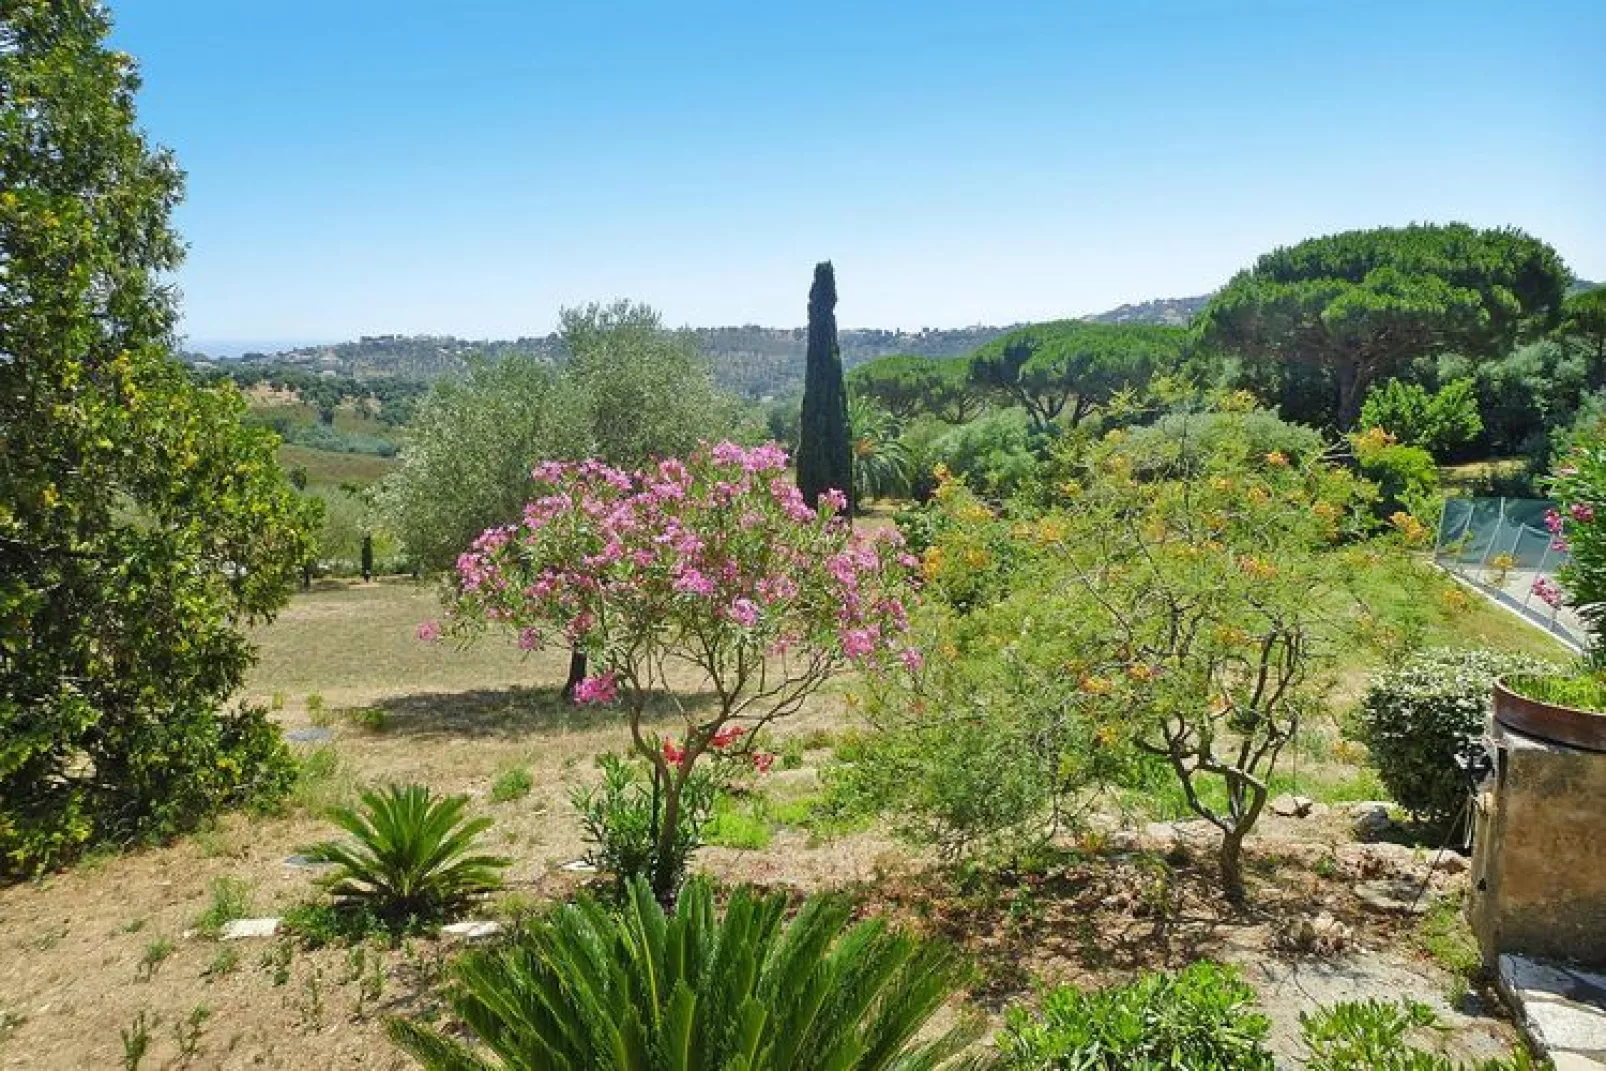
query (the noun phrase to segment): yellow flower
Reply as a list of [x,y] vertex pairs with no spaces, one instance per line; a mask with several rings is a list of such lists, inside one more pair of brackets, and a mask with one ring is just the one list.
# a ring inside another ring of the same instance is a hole
[[1152,666],[1140,662],[1129,667],[1127,671],[1129,677],[1136,681],[1147,681],[1153,679],[1155,672]]
[[1287,467],[1289,464],[1289,459],[1282,451],[1274,450],[1265,455],[1265,460],[1268,465],[1272,467]]
[[971,547],[965,550],[962,557],[966,566],[973,569],[981,569],[990,563],[990,555],[982,548]]
[[1275,565],[1253,556],[1245,556],[1239,560],[1239,567],[1247,574],[1258,579],[1269,579],[1276,576],[1278,571]]
[[53,484],[45,486],[41,496],[46,507],[53,508],[60,502],[60,496],[58,490]]
[[1397,530],[1401,532],[1409,544],[1419,544],[1425,542],[1430,534],[1429,529],[1412,515],[1404,511],[1397,511],[1389,517],[1390,522]]
[[1113,689],[1113,684],[1109,679],[1098,676],[1089,676],[1082,679],[1079,686],[1082,692],[1092,695],[1106,695]]

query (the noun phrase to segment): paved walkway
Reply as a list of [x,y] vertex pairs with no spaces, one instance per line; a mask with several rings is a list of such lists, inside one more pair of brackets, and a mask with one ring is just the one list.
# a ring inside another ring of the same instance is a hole
[[1511,1003],[1524,1029],[1542,1056],[1549,1056],[1558,1071],[1606,1070],[1606,974],[1583,970],[1507,954],[1499,958],[1499,983],[1501,991]]

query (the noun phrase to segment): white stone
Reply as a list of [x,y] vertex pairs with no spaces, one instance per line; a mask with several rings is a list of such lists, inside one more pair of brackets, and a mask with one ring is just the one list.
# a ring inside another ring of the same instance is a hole
[[1297,818],[1309,817],[1315,801],[1308,797],[1285,794],[1277,797],[1270,802],[1270,808],[1274,814],[1284,817]]
[[1357,883],[1352,890],[1357,898],[1365,905],[1378,911],[1422,914],[1428,910],[1432,899],[1418,882],[1408,878],[1395,877]]
[[565,871],[587,873],[596,872],[597,868],[592,864],[584,860],[572,860],[561,865],[560,869]]
[[1567,1052],[1557,1052],[1551,1054],[1551,1065],[1554,1071],[1606,1071],[1606,1063],[1577,1053]]
[[232,940],[274,937],[278,932],[281,920],[275,917],[265,918],[237,919],[224,924],[220,932],[220,940]]
[[496,936],[504,930],[502,924],[494,921],[463,921],[443,926],[441,932],[444,936],[457,937],[469,941],[485,939]]

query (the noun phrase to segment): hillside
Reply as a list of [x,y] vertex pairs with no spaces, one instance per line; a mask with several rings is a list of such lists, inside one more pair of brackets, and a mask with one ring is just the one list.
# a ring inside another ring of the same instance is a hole
[[[458,372],[475,353],[493,360],[515,353],[528,353],[557,363],[566,357],[560,336],[552,334],[507,340],[471,340],[448,336],[366,336],[351,342],[291,349],[272,353],[247,353],[236,359],[220,360],[197,353],[185,354],[186,359],[203,368],[268,370],[275,369],[357,380],[427,380]],[[778,396],[802,387],[807,329],[746,326],[687,328],[711,363],[716,381],[725,388],[752,399]],[[850,369],[880,356],[899,353],[937,358],[966,355],[1019,325],[910,330],[842,329],[838,335],[844,367]],[[1131,304],[1086,318],[1095,322],[1185,325],[1208,299],[1208,295]]]
[[1106,312],[1084,317],[1091,322],[1118,324],[1143,324],[1169,326],[1186,326],[1209,301],[1210,294],[1190,297],[1152,300],[1136,304],[1127,304]]

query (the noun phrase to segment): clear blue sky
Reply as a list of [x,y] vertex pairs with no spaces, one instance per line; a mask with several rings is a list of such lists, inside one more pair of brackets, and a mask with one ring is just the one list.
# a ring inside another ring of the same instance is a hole
[[311,340],[400,331],[501,337],[550,331],[560,305],[627,296],[656,304],[672,324],[802,323],[813,262],[836,261],[843,326],[916,327],[1008,322],[1088,313],[1129,301],[1206,292],[1265,249],[1331,230],[1423,220],[1518,225],[1552,242],[1580,276],[1606,278],[1606,3],[1600,0],[1244,2],[963,3],[566,3],[477,0],[114,0],[117,44],[137,55],[145,77],[141,122],[189,171],[188,199],[176,218],[192,249],[180,279],[192,339]]

